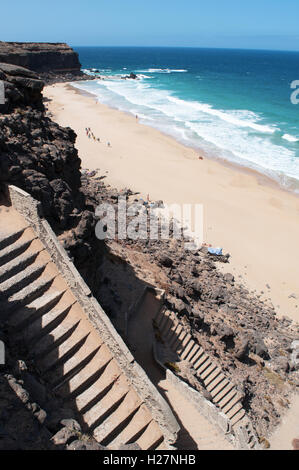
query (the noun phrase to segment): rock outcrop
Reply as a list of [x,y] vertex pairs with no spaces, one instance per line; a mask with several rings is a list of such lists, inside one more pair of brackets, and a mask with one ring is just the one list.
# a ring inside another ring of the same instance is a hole
[[[77,136],[72,129],[59,126],[47,116],[44,108],[42,92],[43,82],[36,73],[19,66],[0,63],[0,80],[4,81],[5,95],[5,103],[0,106],[0,184],[13,184],[28,192],[36,199],[42,203],[45,216],[57,234],[66,231],[71,231],[71,235],[65,242],[65,247],[77,265],[82,267],[88,259],[93,260],[96,256],[90,256],[91,251],[99,257],[104,245],[95,238],[94,229],[94,210],[81,188],[81,174],[80,170],[81,162],[74,144]],[[86,265],[86,273],[96,272]]]
[[79,72],[81,67],[77,53],[69,46],[63,43],[32,43],[10,42],[0,42],[0,62],[4,62],[28,68],[38,72]]

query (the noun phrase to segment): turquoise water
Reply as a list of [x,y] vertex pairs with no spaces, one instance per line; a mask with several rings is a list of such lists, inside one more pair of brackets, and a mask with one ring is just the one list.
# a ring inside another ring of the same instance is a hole
[[[290,52],[178,48],[122,48],[76,47],[83,69],[94,75],[98,75],[90,69],[97,69],[101,75],[109,76],[105,80],[77,83],[76,86],[96,94],[100,101],[112,107],[138,115],[141,121],[171,135],[184,144],[201,149],[208,155],[237,163],[257,170],[279,181],[281,185],[299,192],[299,105],[291,104],[291,83],[295,80],[299,80],[299,52]],[[138,76],[139,80],[123,80],[118,76],[135,72]]]

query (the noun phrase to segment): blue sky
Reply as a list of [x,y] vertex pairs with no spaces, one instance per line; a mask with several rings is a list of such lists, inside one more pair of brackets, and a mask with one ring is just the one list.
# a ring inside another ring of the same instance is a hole
[[1,22],[0,40],[9,41],[27,41],[66,42],[74,46],[87,45],[110,46],[173,46],[211,47],[299,50],[299,0],[84,0],[15,0],[8,2],[1,2],[0,13]]

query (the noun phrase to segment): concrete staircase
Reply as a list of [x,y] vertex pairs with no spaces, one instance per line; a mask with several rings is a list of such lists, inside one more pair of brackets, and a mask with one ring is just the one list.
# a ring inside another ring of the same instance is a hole
[[169,449],[160,426],[153,417],[152,412],[122,369],[117,359],[88,318],[69,286],[36,233],[19,213],[11,207],[1,206],[0,219],[0,322],[6,325],[14,341],[25,346],[29,356],[41,373],[44,380],[53,391],[62,398],[67,405],[80,413],[82,428],[91,433],[99,443],[113,449],[118,448],[121,444],[136,443],[143,449]]
[[[234,385],[223,373],[219,367],[205,352],[201,346],[195,342],[174,313],[165,309],[161,309],[158,313],[154,320],[154,326],[165,344],[170,349],[179,356],[180,360],[188,360],[196,371],[197,376],[201,378],[206,388],[210,393],[214,403],[228,418],[232,427],[238,423],[244,418],[246,414],[241,402],[242,396],[237,390]],[[255,442],[252,438],[252,448]]]

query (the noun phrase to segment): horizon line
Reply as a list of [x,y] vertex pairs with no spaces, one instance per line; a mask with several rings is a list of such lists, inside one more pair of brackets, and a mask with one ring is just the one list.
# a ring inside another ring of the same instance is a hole
[[74,48],[77,47],[82,47],[115,48],[163,48],[168,49],[172,48],[183,49],[198,49],[221,50],[235,50],[242,51],[244,50],[249,51],[282,52],[299,52],[299,48],[297,49],[280,49],[260,48],[256,48],[244,47],[240,48],[232,47],[227,47],[205,46],[153,46],[119,45],[75,45],[70,43],[69,45]]

